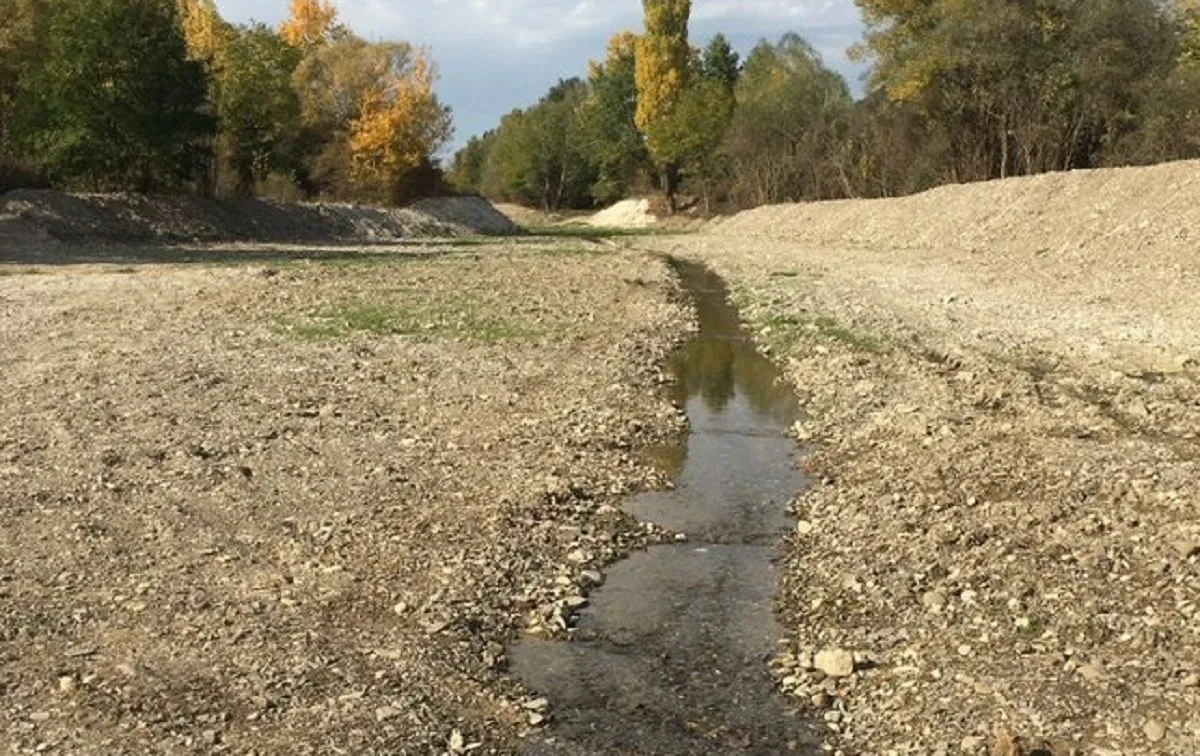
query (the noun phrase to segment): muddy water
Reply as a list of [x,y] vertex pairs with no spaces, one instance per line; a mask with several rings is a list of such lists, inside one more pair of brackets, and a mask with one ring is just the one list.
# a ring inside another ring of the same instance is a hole
[[799,414],[793,393],[780,383],[777,368],[755,351],[721,280],[705,268],[686,262],[673,263],[699,314],[700,330],[673,359],[675,399],[690,417],[690,434],[678,447],[658,450],[656,457],[677,472],[674,491],[636,496],[626,506],[635,516],[689,535],[686,544],[657,547],[616,564],[579,618],[576,642],[522,641],[509,651],[515,672],[530,687],[553,701],[555,725],[527,747],[528,754],[772,754],[810,750],[807,729],[775,694],[766,666],[781,632],[771,612],[775,581],[771,553],[787,523],[786,505],[803,484],[787,429]]

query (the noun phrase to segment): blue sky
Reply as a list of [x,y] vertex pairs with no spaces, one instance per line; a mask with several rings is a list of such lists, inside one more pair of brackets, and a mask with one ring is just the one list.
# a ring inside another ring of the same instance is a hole
[[[557,79],[585,74],[588,60],[602,58],[607,40],[615,31],[640,28],[641,0],[337,0],[342,20],[367,39],[400,39],[431,50],[440,74],[437,92],[454,110],[456,130],[454,146],[496,125],[503,114],[536,101]],[[862,69],[846,59],[846,49],[861,38],[861,19],[853,0],[694,0],[691,29],[692,40],[699,44],[721,30],[744,52],[763,36],[774,40],[789,30],[801,34],[821,52],[827,63],[843,72],[857,93]],[[225,19],[236,22],[256,20],[275,25],[286,13],[288,0],[215,0]]]

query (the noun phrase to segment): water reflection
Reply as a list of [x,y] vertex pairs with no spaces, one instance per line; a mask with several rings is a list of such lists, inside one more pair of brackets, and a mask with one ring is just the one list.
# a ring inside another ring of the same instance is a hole
[[679,444],[650,451],[651,457],[675,474],[676,490],[633,497],[625,506],[633,515],[689,535],[687,545],[659,547],[615,565],[579,622],[581,639],[572,643],[522,641],[509,650],[514,670],[526,684],[554,701],[556,726],[527,747],[527,754],[773,754],[812,749],[811,737],[776,694],[765,665],[781,632],[771,611],[775,580],[770,551],[787,523],[786,504],[803,485],[787,430],[799,413],[793,392],[780,383],[777,368],[755,351],[721,280],[702,266],[676,261],[675,267],[698,312],[701,330],[673,358],[675,402],[686,408],[691,433]]

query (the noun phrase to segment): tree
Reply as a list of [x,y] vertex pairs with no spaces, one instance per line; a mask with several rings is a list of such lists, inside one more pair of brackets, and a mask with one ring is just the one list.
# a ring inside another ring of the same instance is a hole
[[701,76],[704,80],[716,82],[724,86],[732,93],[740,76],[741,69],[739,56],[733,49],[728,39],[722,34],[716,34],[704,50],[701,66]]
[[838,196],[843,183],[837,178],[832,159],[843,138],[851,103],[847,85],[839,75],[825,67],[816,51],[798,35],[788,33],[775,46],[763,40],[748,57],[736,90],[737,107],[725,146],[733,176],[735,200],[746,206]]
[[308,47],[328,41],[337,29],[337,9],[330,0],[291,0],[289,17],[280,27],[281,36],[290,44],[299,47]]
[[722,80],[702,80],[684,91],[675,107],[667,116],[655,122],[651,129],[663,147],[662,158],[680,167],[684,178],[702,195],[706,212],[710,212],[715,185],[724,167],[724,156],[721,152],[722,143],[734,113],[735,102],[733,93]]
[[349,146],[352,163],[352,177],[362,195],[385,201],[397,201],[406,176],[417,168],[448,141],[452,133],[449,111],[440,104],[433,92],[434,71],[424,56],[417,52],[407,67],[389,70],[369,87],[360,101],[359,113],[350,126]]
[[194,178],[206,138],[212,132],[213,122],[205,115],[206,81],[202,65],[190,60],[178,12],[172,0],[56,0],[47,7],[39,39],[41,56],[22,77],[18,99],[17,138],[52,179],[69,184],[83,184],[95,189],[175,186]]
[[455,154],[447,178],[450,185],[459,191],[466,192],[483,193],[483,179],[487,161],[495,139],[496,131],[489,131],[481,136],[471,137],[465,146]]
[[213,60],[233,29],[221,18],[213,0],[179,0],[178,4],[180,17],[189,54],[193,60],[208,62]]
[[637,92],[635,79],[637,36],[630,32],[621,32],[610,40],[605,61],[591,63],[589,77],[591,93],[581,106],[580,119],[581,147],[597,176],[591,192],[597,202],[606,203],[627,196],[633,189],[640,174],[648,168],[648,156],[643,138],[636,125]]
[[550,210],[566,207],[585,207],[591,204],[590,189],[596,177],[582,147],[580,116],[581,107],[588,96],[587,85],[578,78],[558,82],[533,108],[512,112],[503,119],[495,134],[485,167],[482,182],[485,193],[491,197],[516,201]]
[[1160,0],[1099,0],[1085,3],[1054,0],[999,0],[987,3],[953,3],[936,0],[857,0],[868,22],[868,36],[860,52],[875,59],[871,88],[885,93],[892,101],[912,104],[943,133],[949,150],[945,180],[970,180],[1098,165],[1108,150],[1135,126],[1150,81],[1161,80],[1169,68],[1176,41]]
[[666,156],[672,147],[660,140],[668,130],[655,128],[657,123],[670,115],[686,88],[691,51],[688,41],[688,26],[691,4],[690,0],[643,0],[645,16],[645,34],[638,40],[636,54],[636,73],[637,107],[635,121],[639,129],[645,134],[648,152],[659,169],[669,203],[673,210],[678,168]]
[[257,24],[234,32],[217,59],[214,87],[214,100],[220,127],[220,152],[233,177],[235,193],[242,195],[252,194],[256,184],[273,172],[290,172],[295,166],[295,151],[301,125],[299,99],[291,83],[292,74],[300,59],[298,51],[265,25]]

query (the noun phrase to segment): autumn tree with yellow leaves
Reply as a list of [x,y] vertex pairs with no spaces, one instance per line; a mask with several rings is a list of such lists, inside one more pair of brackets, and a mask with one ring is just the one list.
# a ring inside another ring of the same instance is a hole
[[433,91],[434,76],[431,64],[423,53],[417,52],[401,67],[389,67],[362,93],[358,114],[350,123],[349,148],[352,178],[360,192],[377,200],[388,201],[404,195],[406,177],[418,168],[451,137],[452,131],[450,113],[438,101]]
[[338,10],[330,0],[291,0],[289,18],[280,26],[280,35],[290,44],[300,47],[315,45],[328,41],[331,35],[337,27]]
[[636,82],[637,102],[635,122],[646,138],[646,145],[650,155],[659,169],[669,202],[673,203],[679,165],[670,157],[673,129],[664,127],[687,87],[691,52],[688,39],[688,28],[691,6],[691,0],[644,0],[645,32],[636,42]]

